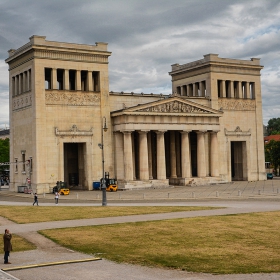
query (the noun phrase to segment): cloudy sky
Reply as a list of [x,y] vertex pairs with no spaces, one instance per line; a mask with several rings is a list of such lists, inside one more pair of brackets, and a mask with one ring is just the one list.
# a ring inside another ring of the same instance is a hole
[[8,98],[8,67],[4,61],[8,56],[7,51],[11,48],[15,49],[30,41],[29,37],[36,35],[46,36],[46,40],[90,44],[97,42],[107,42],[112,55],[109,60],[110,78],[110,91],[120,91],[152,93],[171,93],[171,77],[167,74],[171,69],[171,64],[177,63],[182,64],[195,60],[202,59],[204,54],[215,53],[225,58],[249,59],[253,57],[261,58],[261,65],[265,66],[262,72],[262,89],[264,125],[271,118],[280,117],[280,0],[144,0],[0,0],[0,129],[9,125]]

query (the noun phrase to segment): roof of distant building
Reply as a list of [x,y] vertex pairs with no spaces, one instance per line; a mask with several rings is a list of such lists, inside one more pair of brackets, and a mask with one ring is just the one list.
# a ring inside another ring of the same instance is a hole
[[272,140],[276,141],[280,141],[280,134],[278,134],[276,135],[265,136],[264,138],[265,144],[267,144]]

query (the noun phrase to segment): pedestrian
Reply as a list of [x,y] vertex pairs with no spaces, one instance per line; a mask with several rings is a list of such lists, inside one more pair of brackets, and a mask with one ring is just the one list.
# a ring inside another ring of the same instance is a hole
[[12,250],[12,246],[11,242],[12,236],[8,229],[5,229],[5,234],[3,235],[4,251],[4,264],[11,264],[8,260],[9,255]]
[[35,203],[36,204],[37,204],[38,207],[38,197],[37,193],[34,194],[34,198],[33,207]]
[[55,192],[55,204],[58,205],[59,193],[57,192]]

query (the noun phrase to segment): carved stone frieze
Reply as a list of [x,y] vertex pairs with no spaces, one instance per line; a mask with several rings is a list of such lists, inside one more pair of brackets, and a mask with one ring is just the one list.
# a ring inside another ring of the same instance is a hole
[[241,111],[248,110],[255,110],[256,104],[255,105],[255,100],[247,99],[234,99],[224,98],[218,100],[218,106],[223,110],[243,110]]
[[224,131],[226,136],[251,136],[251,129],[250,129],[247,131],[242,131],[238,125],[234,131],[228,131],[225,127]]
[[177,101],[173,101],[171,102],[170,102],[153,106],[146,108],[137,110],[137,111],[150,112],[164,112],[173,113],[171,112],[178,113],[209,113],[209,111],[181,102]]
[[79,130],[76,125],[72,125],[72,127],[68,130],[59,130],[56,126],[55,129],[55,135],[58,136],[62,137],[65,136],[72,136],[70,137],[77,136],[93,136],[93,128],[87,131],[85,130]]
[[32,97],[30,92],[28,93],[13,97],[12,102],[13,109],[11,110],[15,111],[24,109],[29,108],[32,106]]
[[46,103],[46,105],[63,105],[82,106],[86,106],[99,105],[100,101],[100,95],[95,93],[83,92],[84,93],[76,92],[72,92],[74,93],[68,92],[63,92],[55,91],[57,92],[52,91],[50,92],[46,91],[45,97]]

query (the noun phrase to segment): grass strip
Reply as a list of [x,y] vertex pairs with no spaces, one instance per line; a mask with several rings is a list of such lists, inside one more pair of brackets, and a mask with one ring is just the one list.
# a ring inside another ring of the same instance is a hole
[[117,207],[90,207],[76,206],[72,207],[68,206],[63,207],[47,206],[42,207],[32,206],[0,206],[0,215],[16,223],[22,224],[27,223],[33,223],[53,221],[69,220],[86,219],[95,218],[112,217],[132,215],[145,214],[167,213],[170,212],[192,211],[205,210],[217,209],[220,207],[204,207],[174,206],[137,206],[133,207],[129,206]]
[[258,213],[222,216],[204,217],[148,222],[143,222],[98,226],[45,230],[40,233],[58,243],[73,250],[106,258],[113,261],[150,266],[176,269],[197,272],[220,274],[262,273],[280,272],[280,230],[280,212],[270,212],[268,213]]

